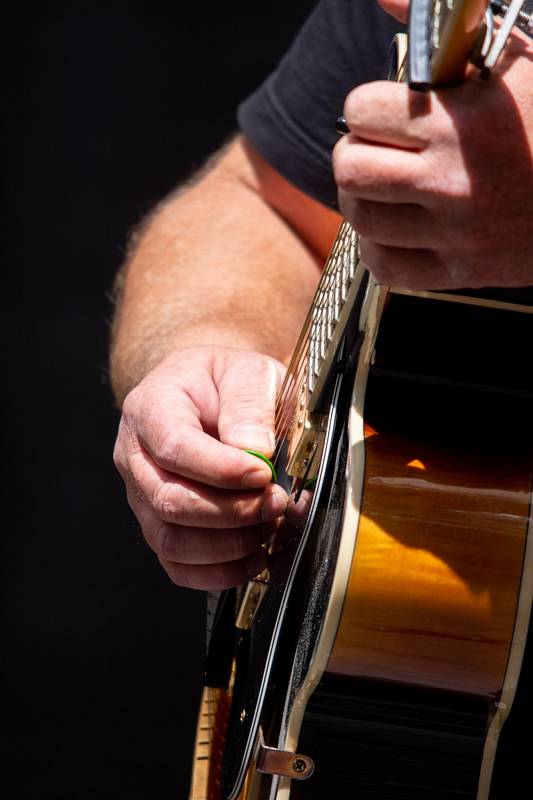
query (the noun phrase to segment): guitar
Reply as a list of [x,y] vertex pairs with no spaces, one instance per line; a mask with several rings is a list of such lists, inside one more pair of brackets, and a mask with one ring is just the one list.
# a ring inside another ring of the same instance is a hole
[[[219,600],[211,636],[197,735],[190,800],[312,800],[326,796],[374,798],[488,798],[500,730],[511,709],[521,668],[533,596],[531,374],[523,366],[518,344],[532,340],[533,306],[516,291],[415,292],[377,284],[359,260],[357,234],[345,220],[338,233],[276,403],[276,478],[293,499],[269,547],[269,568],[240,590],[226,591]],[[420,1],[412,5],[409,41],[410,85],[420,90],[465,79],[469,59],[490,56],[492,37],[479,35],[487,4],[484,0],[457,0],[453,3]],[[405,80],[406,37],[398,36],[393,47],[398,79]]]

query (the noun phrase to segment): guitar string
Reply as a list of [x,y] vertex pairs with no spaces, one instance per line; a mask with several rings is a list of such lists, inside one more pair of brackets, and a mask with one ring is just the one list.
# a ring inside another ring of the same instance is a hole
[[[284,394],[278,398],[275,426],[276,441],[280,442],[285,438],[290,426],[290,421],[294,416],[296,404],[301,393],[302,383],[303,378],[307,364],[309,348],[308,341],[300,351],[298,360],[295,366],[291,372],[291,378],[287,385]],[[306,326],[308,332],[311,326]]]
[[[317,290],[288,370],[286,378],[279,392],[276,407],[275,433],[279,441],[287,427],[287,420],[294,415],[295,398],[302,390],[305,368],[308,364],[312,341],[309,336],[309,329],[315,330],[331,323],[331,310],[335,302],[336,291],[347,291],[347,285],[339,286],[338,277],[346,267],[346,258],[348,246],[351,250],[353,229],[345,220],[341,225]],[[326,341],[325,350],[330,339],[329,332],[322,339]],[[319,339],[315,344],[315,349],[320,347]],[[275,461],[279,461],[279,449]],[[294,365],[297,361],[297,367],[295,372]],[[319,352],[318,358],[324,358]],[[342,304],[337,300],[340,309]]]
[[[340,243],[345,239],[346,225],[342,223],[332,248],[331,255],[327,262],[312,303],[307,315],[282,385],[276,399],[275,431],[278,444],[284,432],[290,433],[290,419],[295,419],[294,408],[302,389],[303,382],[309,363],[312,340],[312,332],[325,322],[329,309],[326,300],[331,298],[331,291],[335,286],[335,279],[339,269],[339,252],[343,250]],[[198,741],[198,750],[201,755],[203,746],[207,747],[206,780],[208,781],[211,760],[213,756],[212,749],[215,737],[215,717],[216,701],[212,687],[206,687],[207,718],[204,733],[201,723]],[[278,463],[281,456],[280,448],[276,445],[276,453],[273,464]],[[318,339],[314,346],[319,347]]]
[[[297,418],[296,404],[304,386],[305,367],[309,366],[308,374],[310,379],[312,367],[317,375],[316,367],[311,364],[311,359],[323,360],[331,339],[331,333],[340,316],[350,284],[353,279],[357,260],[354,250],[354,230],[345,220],[335,241],[311,308],[311,316],[304,327],[303,345],[296,349],[295,354],[300,350],[297,370],[294,375],[294,367],[290,371],[290,377],[284,391],[280,391],[276,412],[276,431],[278,443],[273,460],[275,467],[281,458],[280,440],[284,438],[290,439]],[[315,342],[309,335],[310,324],[313,331],[318,331]],[[280,417],[280,409],[284,412],[284,416]],[[292,425],[288,423],[292,416]]]
[[[304,339],[299,349],[295,354],[288,369],[286,380],[277,397],[274,427],[276,442],[282,439],[297,395],[299,391],[302,371],[305,368],[306,358],[308,350],[308,342]],[[307,320],[302,332],[307,339],[310,326],[310,319]]]
[[286,439],[290,440],[293,429],[297,419],[297,408],[299,400],[302,395],[309,359],[309,345],[302,350],[296,372],[291,376],[292,380],[289,389],[281,399],[281,407],[278,412],[278,418],[276,422],[276,434],[278,445],[274,460],[274,464],[278,463],[281,456],[281,443]]
[[[277,438],[283,434],[287,419],[287,414],[290,413],[289,407],[293,404],[294,398],[298,393],[300,384],[302,371],[305,367],[309,348],[309,343],[307,339],[303,344],[295,362],[292,366],[289,379],[285,387],[285,391],[278,396],[276,411],[275,430]],[[306,337],[311,327],[308,323],[305,328]]]
[[345,220],[341,225],[338,232],[330,254],[316,291],[310,308],[307,314],[298,340],[295,349],[293,356],[289,365],[288,372],[280,390],[282,395],[287,378],[290,373],[291,367],[300,349],[302,344],[306,344],[307,330],[311,321],[312,315],[316,308],[316,302],[324,285],[324,280],[329,277],[329,272],[328,267],[332,259],[336,254],[336,248],[342,237],[346,225]]
[[[332,281],[336,273],[336,269],[328,269],[333,261],[337,260],[340,241],[346,237],[342,236],[344,224],[339,231],[335,242],[332,248],[332,252],[318,286],[310,309],[308,313],[292,359],[287,372],[287,379],[282,386],[278,395],[278,407],[283,408],[283,403],[284,397],[287,393],[291,384],[291,380],[294,376],[294,363],[300,361],[309,351],[309,340],[308,331],[311,326],[316,326],[324,321],[324,316],[327,312],[327,307],[317,305],[331,289]],[[317,308],[319,308],[319,316],[316,315]]]
[[[302,361],[305,362],[310,350],[309,329],[315,328],[323,322],[328,310],[325,306],[320,307],[318,304],[330,290],[335,271],[327,268],[327,264],[307,316],[292,359],[287,372],[287,379],[282,386],[278,395],[277,404],[277,417],[275,427],[276,433],[283,430],[279,424],[279,416],[286,408],[286,398],[289,393],[301,379],[301,373]],[[332,256],[335,251],[335,245],[332,251]],[[293,369],[296,362],[297,370]],[[319,309],[318,315],[315,313]]]
[[[275,426],[275,430],[277,441],[289,437],[292,426],[288,424],[291,418],[295,419],[296,406],[304,388],[305,373],[307,367],[309,372],[311,353],[313,345],[318,358],[323,358],[323,353],[319,352],[320,340],[313,342],[312,338],[312,332],[331,322],[331,307],[327,303],[327,299],[331,297],[331,292],[334,287],[337,269],[329,269],[324,275],[302,332],[302,341],[291,363],[288,380],[278,395]],[[279,447],[274,461],[279,462]]]

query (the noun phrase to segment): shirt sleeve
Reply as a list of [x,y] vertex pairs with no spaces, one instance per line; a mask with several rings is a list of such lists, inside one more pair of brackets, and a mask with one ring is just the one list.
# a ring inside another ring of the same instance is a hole
[[322,0],[315,8],[277,68],[254,93],[241,104],[238,110],[239,128],[264,158],[286,178],[306,193],[328,206],[337,207],[337,193],[331,166],[331,151],[338,138],[334,122],[342,113],[345,98],[350,90],[361,83],[384,78],[387,70],[387,55],[392,38],[403,27],[383,11],[376,0]]

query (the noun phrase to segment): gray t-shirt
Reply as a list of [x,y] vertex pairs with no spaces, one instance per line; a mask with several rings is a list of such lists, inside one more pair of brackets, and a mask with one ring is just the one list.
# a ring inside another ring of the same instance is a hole
[[376,0],[321,0],[308,19],[277,68],[254,93],[242,103],[238,110],[238,120],[241,130],[266,160],[286,178],[309,195],[329,206],[336,206],[337,193],[331,169],[331,151],[338,138],[334,122],[342,113],[345,97],[353,87],[369,81],[383,79],[387,74],[388,51],[394,35],[405,28],[383,11]]
[[[337,208],[337,191],[331,167],[331,152],[338,138],[334,123],[342,113],[345,97],[352,88],[366,82],[384,79],[388,71],[390,45],[395,34],[407,29],[383,11],[376,0],[321,0],[300,31],[289,50],[276,69],[253,94],[242,103],[238,110],[238,120],[241,130],[265,159],[287,179],[310,196],[329,206]],[[533,287],[517,289],[486,289],[484,295],[512,301],[533,304]]]

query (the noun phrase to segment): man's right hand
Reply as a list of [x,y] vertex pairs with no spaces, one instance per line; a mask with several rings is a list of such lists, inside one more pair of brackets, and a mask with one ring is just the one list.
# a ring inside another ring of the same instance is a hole
[[273,359],[260,354],[224,347],[199,346],[179,349],[166,357],[126,396],[114,455],[115,463],[126,485],[128,500],[142,528],[145,539],[174,583],[192,588],[213,589],[238,585],[266,567],[266,554],[260,545],[271,536],[275,520],[284,513],[288,498],[280,487],[271,483],[271,473],[267,463],[243,451],[250,448],[270,457],[274,449],[274,412],[276,395],[285,369]]

